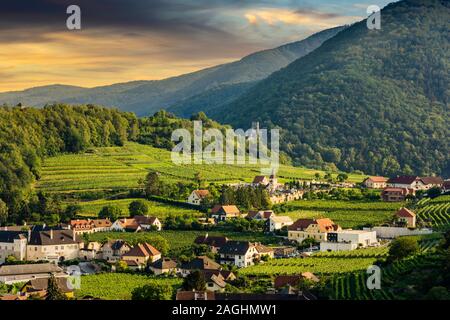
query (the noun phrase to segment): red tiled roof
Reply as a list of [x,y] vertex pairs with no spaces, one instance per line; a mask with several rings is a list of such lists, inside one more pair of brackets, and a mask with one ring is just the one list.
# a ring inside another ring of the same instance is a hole
[[275,289],[279,289],[284,287],[288,285],[293,286],[293,287],[298,285],[301,279],[301,276],[297,275],[280,275],[282,276],[277,276],[274,281],[274,285]]
[[194,192],[199,198],[203,198],[209,195],[209,191],[207,190],[194,190]]
[[160,255],[161,253],[155,248],[149,244],[147,243],[142,243],[144,244],[139,244],[135,246],[129,251],[122,256],[137,256],[144,257]]
[[339,229],[339,225],[336,224],[331,220],[327,218],[324,218],[320,219],[298,219],[295,223],[288,227],[288,230],[295,231],[302,231],[312,224],[317,224],[319,227],[319,231],[324,232],[335,231]]
[[400,217],[412,218],[416,216],[416,214],[408,209],[406,208],[402,208],[395,214]]
[[411,184],[418,179],[421,179],[417,176],[399,176],[397,177],[390,178],[387,182],[389,183],[402,184]]
[[384,177],[380,176],[371,176],[366,179],[366,180],[369,179],[373,181],[373,182],[382,183],[388,181],[388,179]]
[[444,182],[442,178],[440,177],[435,177],[429,176],[431,177],[421,177],[422,182],[426,185],[432,184],[433,185],[442,185]]
[[267,178],[264,176],[255,176],[254,181],[253,179],[253,184],[256,184],[261,183]]
[[215,205],[211,211],[213,214],[216,213],[222,212],[228,215],[239,215],[240,213],[239,209],[234,205]]

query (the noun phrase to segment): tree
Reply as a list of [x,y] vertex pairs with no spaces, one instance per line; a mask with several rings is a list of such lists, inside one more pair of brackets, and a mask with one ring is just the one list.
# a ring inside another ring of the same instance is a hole
[[206,286],[206,283],[204,275],[198,270],[196,270],[192,272],[184,279],[182,286],[184,290],[189,291],[193,291],[193,290],[197,291],[201,291],[205,290]]
[[348,179],[348,175],[344,173],[339,173],[337,176],[337,180],[340,182],[344,182]]
[[5,202],[3,202],[0,198],[0,225],[1,225],[7,222],[8,218],[8,208]]
[[132,201],[129,205],[129,212],[132,217],[133,217],[137,215],[145,215],[147,214],[149,210],[148,205],[145,201],[141,200],[134,200],[136,201]]
[[48,282],[46,300],[67,300],[67,298],[58,285],[57,281],[54,275],[55,274],[51,274],[48,280]]
[[115,266],[116,267],[116,271],[119,272],[124,272],[129,270],[128,266],[126,262],[122,260],[121,260],[117,262]]
[[446,287],[440,286],[436,286],[438,287],[432,287],[427,294],[426,297],[427,300],[449,300],[450,298],[450,294]]
[[390,262],[402,259],[411,255],[415,253],[419,250],[419,246],[417,240],[413,238],[402,237],[396,239],[391,243],[389,251],[389,256],[388,258]]
[[149,196],[155,195],[157,196],[161,195],[161,187],[162,187],[161,183],[159,179],[159,173],[155,172],[152,172],[148,173],[144,182],[146,195]]
[[434,188],[430,188],[427,192],[428,197],[430,197],[432,199],[438,197],[440,194],[441,196],[441,189],[438,187],[432,187]]
[[67,222],[73,219],[77,216],[81,214],[82,210],[82,208],[81,206],[77,204],[72,204],[74,205],[68,205],[64,211],[64,212],[61,218],[65,222]]
[[201,173],[202,172],[196,172],[194,178],[195,181],[197,182],[198,188],[201,188],[202,182],[204,178],[203,177]]
[[173,295],[173,289],[171,285],[165,284],[161,284],[151,283],[134,289],[132,292],[132,300],[171,300]]
[[122,213],[120,208],[116,206],[110,205],[106,206],[104,206],[100,211],[98,216],[99,216],[100,219],[108,219],[112,221],[114,221],[118,219],[118,217],[120,217]]

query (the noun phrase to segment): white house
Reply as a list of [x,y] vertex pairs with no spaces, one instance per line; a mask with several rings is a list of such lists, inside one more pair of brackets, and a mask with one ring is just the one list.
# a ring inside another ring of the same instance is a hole
[[222,264],[232,264],[238,267],[246,267],[254,264],[254,260],[259,257],[259,254],[256,245],[250,242],[246,241],[228,241],[219,251],[219,262]]
[[23,232],[15,231],[0,231],[0,264],[4,263],[6,259],[10,256],[12,256],[21,261],[26,260],[27,237],[25,236]]
[[194,190],[189,196],[187,200],[187,203],[194,205],[201,205],[202,200],[206,198],[209,194],[209,191],[207,190]]
[[123,232],[127,231],[134,232],[138,232],[142,230],[149,230],[153,227],[159,231],[162,229],[162,225],[160,221],[157,217],[143,216],[135,216],[132,218],[124,218],[116,220],[112,225],[111,228],[112,231],[118,231]]
[[356,249],[360,247],[366,247],[374,245],[378,243],[375,231],[361,230],[343,230],[335,232],[331,232],[327,234],[327,240],[320,242],[320,251],[337,251],[352,250]]
[[415,190],[424,190],[426,189],[425,185],[420,177],[416,176],[399,176],[391,178],[387,181],[387,186],[393,188],[402,188]]
[[363,184],[366,188],[375,189],[382,189],[386,188],[388,179],[384,177],[378,176],[369,176],[371,177],[367,177],[363,182]]
[[283,227],[287,227],[293,224],[294,223],[292,219],[290,217],[286,216],[273,216],[268,219],[269,230],[270,232],[274,232],[275,230],[279,230],[283,228]]
[[79,256],[79,251],[83,244],[83,240],[72,230],[50,230],[48,231],[42,231],[30,232],[28,236],[27,255],[27,260],[31,261],[44,260],[55,262],[60,262],[60,261],[77,259]]

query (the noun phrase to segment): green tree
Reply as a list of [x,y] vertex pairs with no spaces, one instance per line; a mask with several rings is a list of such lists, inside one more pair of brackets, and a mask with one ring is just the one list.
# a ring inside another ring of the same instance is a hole
[[107,205],[109,206],[104,206],[100,211],[98,217],[101,219],[108,219],[112,221],[114,221],[118,219],[122,214],[121,210],[119,207],[111,205]]
[[80,205],[76,204],[71,204],[73,205],[68,205],[64,211],[64,212],[61,218],[65,222],[67,222],[75,218],[81,214],[82,212],[82,208]]
[[145,186],[145,191],[147,196],[151,196],[153,195],[158,196],[162,194],[161,189],[162,189],[162,185],[159,179],[159,173],[155,172],[151,172],[147,174],[144,184]]
[[205,290],[206,286],[206,283],[204,275],[198,270],[196,270],[192,272],[184,279],[182,286],[184,290],[189,291],[193,291],[193,290],[197,291],[201,291]]
[[5,202],[0,199],[0,225],[1,225],[7,222],[8,218],[8,208]]
[[66,296],[58,285],[57,281],[54,275],[55,274],[51,274],[48,280],[48,282],[46,300],[67,300]]
[[132,217],[136,216],[137,215],[145,215],[148,213],[149,209],[148,205],[145,201],[141,200],[134,200],[136,201],[132,201],[129,205],[129,212]]
[[124,272],[129,270],[128,266],[126,262],[122,260],[118,261],[115,265],[117,273],[118,272]]
[[171,300],[173,295],[173,287],[167,284],[161,284],[151,283],[141,287],[135,288],[132,292],[132,300]]
[[417,240],[413,238],[405,237],[401,237],[396,239],[391,243],[389,250],[389,261],[394,261],[402,259],[411,255],[415,253],[419,250],[419,246]]

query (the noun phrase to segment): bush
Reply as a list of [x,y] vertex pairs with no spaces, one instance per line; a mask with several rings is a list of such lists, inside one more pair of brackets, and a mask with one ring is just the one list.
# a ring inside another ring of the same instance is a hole
[[173,295],[173,289],[171,285],[165,284],[148,284],[137,288],[132,291],[132,300],[171,300]]
[[413,238],[402,237],[404,238],[399,238],[393,241],[390,246],[389,253],[389,261],[394,261],[402,259],[407,257],[415,253],[419,250],[419,246],[417,240]]

